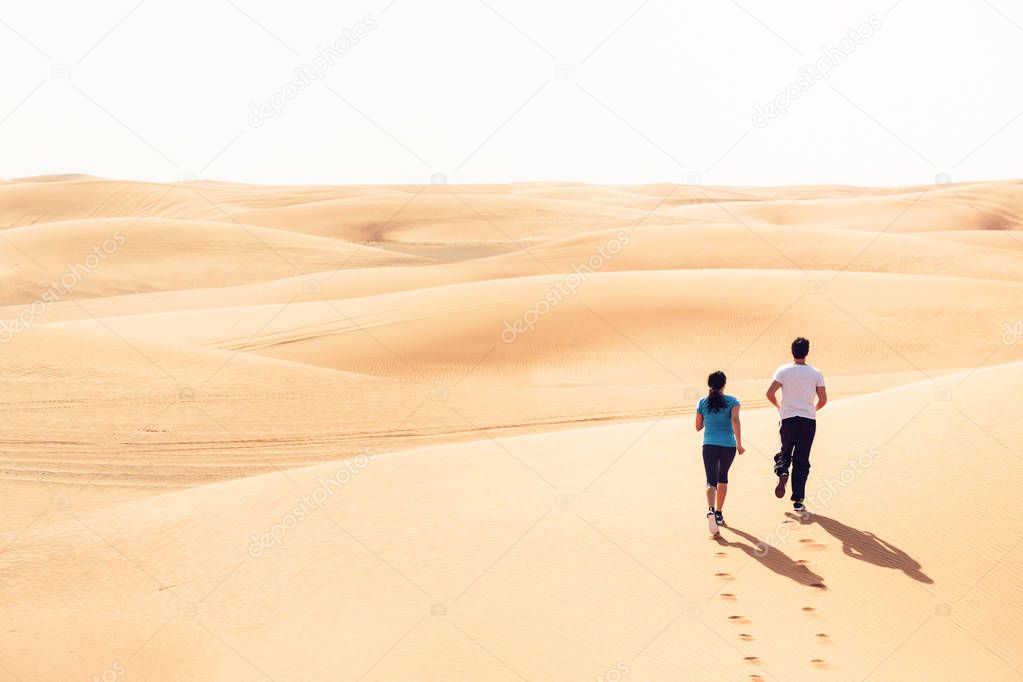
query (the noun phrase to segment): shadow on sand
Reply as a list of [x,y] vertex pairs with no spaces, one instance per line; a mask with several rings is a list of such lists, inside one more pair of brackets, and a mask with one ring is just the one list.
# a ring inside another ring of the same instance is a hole
[[771,570],[795,581],[800,584],[820,589],[827,589],[823,582],[823,578],[815,573],[806,566],[793,560],[787,555],[778,549],[750,534],[730,526],[724,526],[721,530],[735,534],[747,542],[732,542],[725,540],[722,535],[715,538],[720,546],[736,547]]
[[882,567],[902,570],[906,575],[920,582],[930,584],[935,581],[922,572],[921,564],[911,557],[904,551],[869,532],[861,531],[828,517],[817,514],[809,514],[807,519],[792,513],[786,513],[788,517],[806,525],[816,523],[843,544],[843,552],[848,556]]

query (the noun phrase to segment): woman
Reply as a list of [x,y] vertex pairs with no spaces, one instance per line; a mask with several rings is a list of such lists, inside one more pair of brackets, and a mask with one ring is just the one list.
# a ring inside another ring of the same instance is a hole
[[743,454],[739,413],[740,403],[735,397],[722,393],[726,383],[726,375],[720,371],[716,371],[708,376],[709,395],[699,401],[695,421],[696,431],[704,430],[703,453],[707,484],[706,495],[709,508],[707,516],[714,515],[717,525],[724,525],[722,510],[727,491],[728,471],[736,454]]

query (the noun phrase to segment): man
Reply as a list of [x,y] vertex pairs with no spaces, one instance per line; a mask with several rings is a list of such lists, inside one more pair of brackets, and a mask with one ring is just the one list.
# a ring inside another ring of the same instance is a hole
[[[792,465],[792,493],[793,509],[800,513],[804,511],[805,486],[810,467],[809,457],[816,430],[816,413],[828,402],[824,379],[820,371],[805,362],[809,351],[809,341],[801,336],[791,343],[793,363],[779,367],[766,394],[767,399],[780,411],[780,428],[781,450],[775,457],[774,470],[779,479],[774,492],[778,498],[784,497],[790,464]],[[780,405],[776,395],[782,389],[782,399]]]

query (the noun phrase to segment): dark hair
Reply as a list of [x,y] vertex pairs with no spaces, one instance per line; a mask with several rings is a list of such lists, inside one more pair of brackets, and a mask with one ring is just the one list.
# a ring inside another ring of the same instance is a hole
[[716,412],[727,406],[722,392],[727,380],[726,375],[721,370],[711,373],[708,377],[707,383],[710,389],[707,400],[707,404],[709,411]]
[[805,359],[808,354],[810,345],[809,340],[803,337],[798,337],[792,342],[791,349],[792,354],[795,359]]

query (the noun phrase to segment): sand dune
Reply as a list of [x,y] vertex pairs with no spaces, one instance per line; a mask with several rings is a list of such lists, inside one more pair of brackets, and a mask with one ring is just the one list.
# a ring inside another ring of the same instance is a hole
[[[997,443],[1023,437],[1021,412],[1013,401],[1001,401],[999,410],[978,409],[994,381],[1023,382],[1023,364],[948,377],[955,399],[936,402],[930,381],[831,406],[817,479],[843,482],[849,459],[866,462],[848,485],[839,483],[813,523],[801,525],[786,518],[771,495],[737,494],[722,544],[700,538],[702,519],[686,512],[686,500],[699,494],[699,469],[689,420],[663,420],[432,448],[327,464],[160,495],[81,512],[66,511],[35,527],[6,556],[20,566],[18,582],[3,585],[6,608],[32,614],[33,639],[8,638],[8,664],[34,677],[58,678],[81,665],[94,668],[142,646],[128,666],[141,675],[252,677],[319,679],[337,675],[391,680],[415,669],[423,677],[563,679],[580,670],[602,671],[623,661],[643,679],[669,679],[680,655],[701,675],[700,660],[713,657],[717,672],[738,677],[757,670],[787,680],[823,669],[840,678],[980,675],[1003,679],[1022,663],[1013,634],[1021,626],[1019,608],[995,604],[1021,576],[1006,539],[1023,534],[1023,517],[1007,497],[975,511],[974,500],[1006,478],[1023,475],[1019,459]],[[965,659],[945,661],[905,651],[883,658],[919,626],[922,651],[959,651],[964,645],[953,616],[981,624],[986,646]],[[87,654],[33,659],[30,652],[83,632],[107,631],[116,616],[115,637],[92,641]],[[289,515],[302,495],[323,497],[323,505],[266,547],[252,541]],[[768,450],[752,451],[740,463],[737,487],[769,490]],[[965,480],[940,444],[977,448],[991,465]],[[770,444],[773,416],[766,410],[749,413],[750,443]],[[916,510],[913,526],[874,502],[889,495],[896,482],[904,504]],[[935,506],[932,491],[954,487],[960,493]],[[753,548],[764,538],[772,543],[762,557]],[[606,618],[608,608],[621,609],[629,618]],[[73,560],[59,548],[71,542],[77,547]],[[331,645],[339,632],[347,633],[343,649]],[[474,641],[494,656],[476,656]],[[968,514],[976,523],[949,523]]]
[[[165,339],[238,351],[251,351],[285,360],[407,380],[447,381],[464,376],[471,366],[470,381],[497,382],[503,378],[515,384],[588,385],[599,375],[601,384],[672,383],[701,387],[707,364],[730,367],[739,376],[765,377],[774,370],[771,359],[809,318],[820,324],[821,360],[837,373],[850,374],[935,369],[957,369],[991,351],[994,362],[1021,358],[1023,347],[997,344],[1005,315],[1023,295],[1020,283],[938,277],[813,273],[774,271],[715,270],[596,273],[544,315],[528,315],[564,279],[558,276],[508,279],[403,292],[366,298],[134,316],[60,324],[65,328],[109,329],[126,337]],[[810,292],[810,282],[826,282],[823,293]],[[962,329],[954,338],[947,335],[949,327]],[[703,347],[699,352],[685,353],[688,347]]]
[[30,302],[53,281],[65,281],[63,298],[102,297],[132,292],[192,289],[257,282],[303,273],[315,273],[332,266],[337,269],[393,265],[409,266],[427,263],[431,260],[387,251],[368,246],[231,222],[190,221],[147,218],[111,218],[39,224],[5,230],[0,245],[0,262],[11,269],[11,277],[5,281],[5,304]]
[[714,220],[727,223],[737,221],[753,225],[802,225],[826,228],[881,230],[899,233],[931,232],[949,230],[1018,230],[1023,224],[1017,209],[1023,194],[1023,182],[1006,182],[915,188],[896,194],[869,192],[838,197],[790,199],[784,198],[762,201],[733,201],[709,200],[704,203],[680,207],[671,212],[675,217],[688,221]]
[[[1023,183],[1014,181],[900,188],[639,186],[527,183],[515,185],[255,187],[222,181],[164,185],[65,175],[0,181],[0,385],[4,414],[0,443],[0,614],[7,625],[0,650],[0,680],[136,679],[419,680],[1017,679],[1023,669],[1020,513],[1023,359]],[[771,493],[777,417],[763,390],[797,333],[810,336],[833,400],[820,417],[809,490],[812,518],[800,524]],[[699,441],[691,420],[708,372],[721,367],[743,405],[747,452],[735,465],[721,541],[706,537]],[[54,288],[70,267],[74,286]]]
[[[400,262],[401,255],[364,245],[353,251],[349,242],[336,247],[342,267],[320,272],[306,272],[252,284],[167,291],[173,280],[157,294],[111,295],[58,303],[45,312],[47,322],[131,314],[350,298],[461,283],[589,271],[591,262],[599,262],[599,272],[689,269],[781,269],[802,272],[809,282],[814,270],[830,271],[819,276],[825,281],[847,272],[866,272],[935,275],[1019,281],[1023,276],[1023,254],[1015,253],[1023,242],[1009,233],[965,232],[932,233],[941,237],[868,232],[860,230],[831,230],[826,239],[810,228],[759,227],[754,229],[738,224],[731,226],[644,226],[639,229],[597,231],[540,243],[523,252],[415,268],[387,264],[388,257]],[[608,245],[623,238],[629,243],[613,257],[605,258]],[[16,315],[17,307],[0,308],[0,317]],[[281,256],[271,261],[270,266],[288,266]],[[718,240],[728,241],[728,250],[718,249]],[[201,267],[184,258],[190,268]]]
[[[438,235],[445,244],[472,241],[494,242],[574,235],[583,227],[589,230],[634,224],[636,220],[693,224],[737,222],[910,232],[972,229],[983,230],[1018,229],[1020,221],[1016,210],[1023,196],[1023,183],[1016,181],[957,184],[896,189],[823,186],[768,188],[735,188],[665,185],[610,187],[573,184],[320,187],[262,187],[206,182],[173,185],[74,178],[36,183],[31,179],[0,184],[3,223],[12,226],[71,219],[150,216],[221,220],[226,215],[246,223],[345,238],[396,235],[396,241],[411,241],[418,236]],[[464,230],[455,234],[435,228],[459,222]]]

